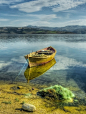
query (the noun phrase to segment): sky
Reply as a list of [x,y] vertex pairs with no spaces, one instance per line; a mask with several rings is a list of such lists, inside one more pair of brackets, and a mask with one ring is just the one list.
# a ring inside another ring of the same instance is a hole
[[62,27],[72,25],[82,25],[86,26],[86,0],[0,0],[0,27],[7,27],[11,26],[18,27],[24,27],[29,25],[36,26],[56,27]]

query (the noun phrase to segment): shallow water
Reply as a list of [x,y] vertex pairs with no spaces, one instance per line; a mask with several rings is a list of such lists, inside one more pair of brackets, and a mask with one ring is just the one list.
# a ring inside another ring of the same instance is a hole
[[42,85],[47,85],[49,86],[57,84],[61,85],[68,88],[80,99],[85,99],[86,95],[86,35],[84,34],[59,34],[51,35],[41,34],[39,35],[0,35],[0,80],[8,81],[12,82],[19,81],[23,82],[27,82],[27,80],[25,76],[24,75],[25,70],[26,70],[28,65],[25,59],[24,60],[24,55],[25,55],[33,51],[36,51],[43,48],[50,46],[54,47],[57,51],[55,58],[56,63],[44,73],[37,77],[29,81],[29,82]]

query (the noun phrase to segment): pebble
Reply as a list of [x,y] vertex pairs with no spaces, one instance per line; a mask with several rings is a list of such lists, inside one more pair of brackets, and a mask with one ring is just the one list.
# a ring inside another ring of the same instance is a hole
[[23,88],[23,86],[19,86],[16,88],[21,89]]
[[35,111],[36,111],[36,107],[34,105],[26,103],[25,102],[22,106],[22,109],[28,111],[32,112]]
[[34,90],[34,88],[31,89]]

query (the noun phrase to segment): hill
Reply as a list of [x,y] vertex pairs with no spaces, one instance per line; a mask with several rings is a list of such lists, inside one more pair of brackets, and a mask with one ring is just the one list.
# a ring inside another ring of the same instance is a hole
[[33,28],[39,28],[45,30],[55,31],[64,32],[70,32],[78,34],[86,34],[86,26],[82,26],[76,25],[71,26],[59,27],[43,27],[33,26],[30,25],[26,27]]
[[59,31],[55,31],[47,30],[39,28],[36,28],[32,27],[34,28],[29,27],[31,28],[27,27],[0,27],[0,34],[66,34],[71,32]]
[[0,34],[86,34],[86,26],[77,26],[79,25],[72,26],[58,27],[44,27],[34,26],[28,25],[30,26],[22,27],[0,27]]

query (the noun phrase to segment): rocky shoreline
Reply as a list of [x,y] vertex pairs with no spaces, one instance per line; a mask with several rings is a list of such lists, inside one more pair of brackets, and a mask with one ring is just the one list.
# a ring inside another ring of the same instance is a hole
[[[37,92],[41,89],[39,88],[44,88],[47,86],[43,86],[39,87],[39,85],[18,82],[13,83],[7,82],[0,82],[0,114],[21,114],[25,113],[23,114],[28,114],[28,111],[29,110],[24,110],[24,104],[28,104],[26,105],[29,106],[33,107],[32,113],[31,110],[29,113],[38,114],[85,114],[86,112],[86,105],[82,105],[74,106],[72,105],[68,106],[64,104],[64,105],[63,107],[61,103],[57,103],[56,101],[52,101],[52,98],[51,100],[47,98],[43,98],[37,95]],[[78,103],[76,99],[76,104]],[[29,104],[31,105],[28,105]]]

